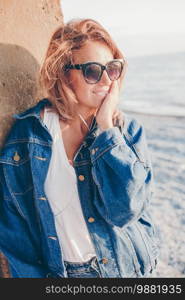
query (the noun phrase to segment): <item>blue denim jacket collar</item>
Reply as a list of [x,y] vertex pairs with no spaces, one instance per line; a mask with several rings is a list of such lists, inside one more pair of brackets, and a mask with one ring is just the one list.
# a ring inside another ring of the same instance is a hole
[[[39,119],[40,119],[40,113],[43,107],[48,106],[52,106],[51,102],[46,97],[38,102],[38,104],[23,112],[18,114],[15,114],[12,116],[16,119],[24,119],[28,117],[35,117]],[[89,132],[87,134],[85,138],[85,141],[91,140],[98,136],[100,132],[96,118],[94,118],[94,119]],[[121,133],[123,133],[123,126],[118,127],[120,128]]]
[[38,102],[38,104],[26,110],[21,113],[17,114],[15,114],[12,116],[16,119],[23,119],[28,117],[32,117],[32,116],[37,118],[40,119],[40,112],[43,107],[47,105],[51,106],[52,105],[50,101],[48,100],[50,99],[45,98],[43,99],[42,100]]

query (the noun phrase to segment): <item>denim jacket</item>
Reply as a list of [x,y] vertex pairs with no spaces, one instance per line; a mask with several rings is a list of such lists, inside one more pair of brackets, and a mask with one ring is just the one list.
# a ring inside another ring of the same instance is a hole
[[[95,118],[89,132],[77,152],[74,159],[74,166],[77,178],[79,196],[85,221],[93,243],[102,277],[120,278],[129,277],[144,277],[155,269],[158,254],[157,237],[157,231],[153,223],[149,212],[150,202],[153,190],[153,175],[143,127],[125,113],[123,126],[116,126],[100,132]],[[50,161],[52,149],[52,138],[46,126],[40,117],[40,113],[44,106],[51,105],[49,99],[43,99],[38,104],[22,113],[14,115],[15,121],[7,137],[0,155],[0,251],[7,257],[12,277],[40,278],[51,277],[67,277],[62,251],[60,247],[54,221],[54,216],[44,190],[44,185]]]

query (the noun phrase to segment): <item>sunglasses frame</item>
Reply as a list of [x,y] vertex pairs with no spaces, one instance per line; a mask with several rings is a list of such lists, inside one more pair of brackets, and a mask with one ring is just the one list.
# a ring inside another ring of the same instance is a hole
[[[103,65],[97,62],[89,62],[82,64],[67,64],[65,67],[65,71],[70,70],[68,69],[73,69],[82,70],[83,75],[85,80],[88,84],[96,84],[101,78],[104,70],[106,70],[107,72],[107,65],[108,65],[112,62],[120,62],[121,64],[121,69],[119,77],[116,79],[114,80],[118,80],[119,79],[121,75],[126,62],[125,59],[114,59],[110,61],[105,65]],[[101,67],[101,72],[97,81],[92,83],[93,82],[89,82],[86,77],[86,70],[87,66],[92,65],[90,64],[95,64]],[[113,81],[109,76],[108,71],[107,73],[107,74],[111,81]]]

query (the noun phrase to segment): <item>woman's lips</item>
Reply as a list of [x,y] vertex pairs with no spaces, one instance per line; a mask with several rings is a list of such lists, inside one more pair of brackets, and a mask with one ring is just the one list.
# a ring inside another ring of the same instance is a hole
[[106,96],[108,93],[109,88],[105,88],[107,89],[100,89],[93,92],[95,94],[98,96]]
[[109,93],[104,91],[103,91],[101,92],[94,92],[96,95],[101,96],[105,96]]

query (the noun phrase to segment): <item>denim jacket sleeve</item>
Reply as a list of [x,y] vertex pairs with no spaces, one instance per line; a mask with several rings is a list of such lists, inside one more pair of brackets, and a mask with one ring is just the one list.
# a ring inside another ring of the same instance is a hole
[[136,120],[132,119],[129,121],[127,120],[124,125],[122,133],[119,127],[112,127],[100,133],[95,139],[90,148],[92,165],[92,175],[99,192],[94,199],[94,204],[101,215],[109,224],[121,227],[139,218],[148,204],[152,194],[153,178],[152,169],[143,126],[139,125]]
[[12,197],[9,193],[3,174],[2,166],[0,163],[0,252],[2,252],[8,260],[10,269],[11,277],[40,278],[45,277],[46,271],[44,267],[38,262],[38,256],[37,251],[34,247],[34,244],[30,235],[26,221],[16,206],[12,201]]

